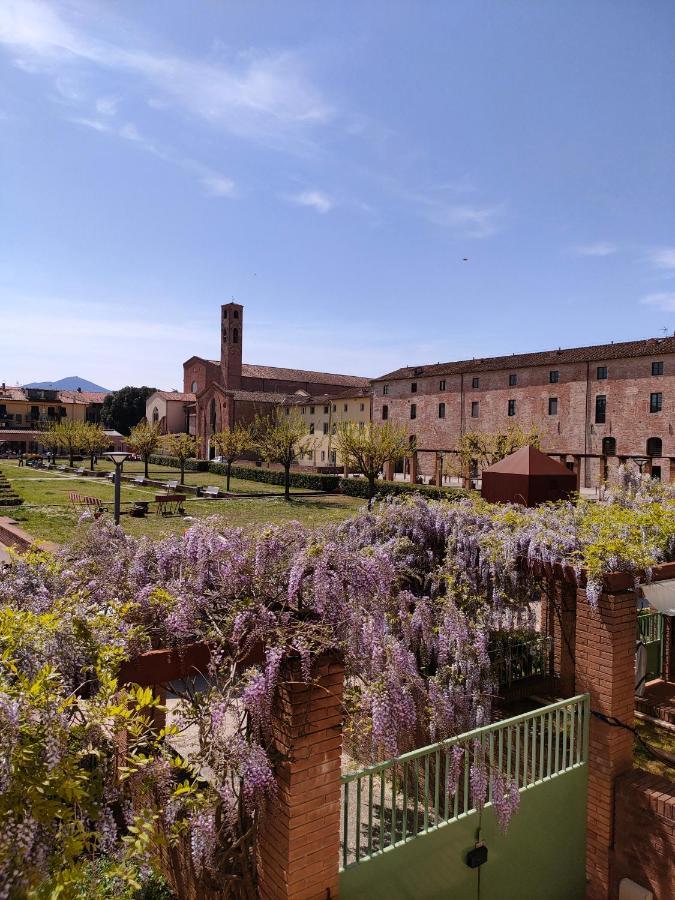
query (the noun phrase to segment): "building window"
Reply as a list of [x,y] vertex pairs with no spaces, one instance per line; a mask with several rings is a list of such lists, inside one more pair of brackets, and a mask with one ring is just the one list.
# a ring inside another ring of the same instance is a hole
[[604,424],[606,420],[606,395],[597,395],[595,399],[595,424]]
[[310,406],[310,414],[313,415],[314,415],[315,411],[315,407],[314,406]]
[[223,319],[227,319],[227,309],[223,309]]
[[516,412],[516,400],[511,398],[508,402],[508,416],[511,417],[515,416]]
[[479,401],[472,401],[471,406],[471,417],[476,419],[479,415]]
[[616,439],[613,437],[605,437],[602,441],[602,453],[607,456],[616,456]]
[[388,419],[388,414],[389,410],[388,409],[388,405],[383,405],[382,408],[382,417],[383,421]]
[[301,414],[304,415],[305,415],[305,407],[302,407],[301,410]]
[[360,405],[360,411],[363,412],[365,411],[365,405],[366,404],[362,403]]
[[285,409],[285,414],[288,416],[290,413],[290,409],[291,408],[287,407]]
[[516,373],[512,373],[510,374],[509,375],[509,386],[516,386],[517,384],[517,375]]
[[193,381],[191,385],[191,392],[193,393],[197,393],[198,388],[198,384],[197,381]]
[[412,419],[416,419],[417,413],[417,409],[416,404],[411,404],[410,409],[410,418]]
[[479,388],[480,384],[480,378],[478,377],[473,377],[472,380],[472,388],[475,389]]
[[647,440],[646,449],[646,455],[651,458],[662,458],[662,439],[657,437],[652,437]]
[[548,400],[548,415],[557,415],[558,409],[558,399],[555,397],[550,397]]
[[344,406],[344,412],[347,412],[348,410],[348,404],[345,403]]
[[446,380],[443,379],[439,381],[439,390],[441,391],[445,391],[446,389]]
[[235,309],[233,312],[233,317],[234,319],[238,319],[239,317],[239,311]]
[[329,407],[330,406],[326,405],[324,407],[324,414],[329,414]]
[[662,411],[662,392],[656,393],[650,393],[650,413],[657,413]]
[[331,431],[331,432],[334,436],[337,432],[337,424],[335,423],[333,423]]
[[321,461],[325,461],[325,451],[322,450],[321,453]]
[[152,419],[153,423],[157,423],[159,420],[159,412],[157,407],[154,407],[153,410],[152,415]]
[[445,418],[446,406],[443,402],[438,404],[438,417],[441,418]]
[[557,370],[551,370],[549,373],[549,383],[558,383],[559,381],[559,371]]
[[607,380],[608,375],[608,371],[606,366],[597,366],[596,376],[597,380]]
[[389,384],[384,384],[382,390],[382,394],[384,395],[388,395],[389,393]]
[[417,391],[417,384],[418,383],[414,382],[412,383],[411,384],[411,393],[416,393]]
[[315,427],[314,423],[310,423],[309,428],[309,434],[312,435],[313,435],[315,431]]
[[652,362],[651,368],[651,372],[652,376],[662,376],[664,373],[664,364],[662,360],[657,362]]
[[238,339],[239,333],[238,328],[234,328],[232,332],[232,340],[234,344],[238,343]]
[[324,435],[328,435],[329,431],[329,424],[328,422],[324,422],[323,425],[323,433]]
[[358,426],[360,430],[363,430],[365,426],[365,423],[360,421]]

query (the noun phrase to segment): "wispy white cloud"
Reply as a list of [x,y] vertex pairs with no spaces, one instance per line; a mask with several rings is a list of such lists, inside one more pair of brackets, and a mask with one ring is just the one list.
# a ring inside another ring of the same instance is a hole
[[669,312],[675,312],[675,292],[653,292],[641,298],[640,303],[646,305],[653,306],[662,311]]
[[209,62],[159,51],[151,46],[128,47],[95,37],[96,22],[86,29],[80,24],[84,17],[80,14],[77,25],[68,22],[54,4],[33,0],[4,0],[0,7],[0,42],[10,48],[16,63],[29,71],[43,71],[58,79],[80,66],[94,66],[140,77],[153,97],[234,134],[262,141],[299,137],[309,127],[329,121],[336,112],[311,82],[299,55],[289,52],[258,54],[251,52],[223,62]]
[[470,238],[486,238],[496,233],[500,228],[504,212],[502,207],[445,203],[425,198],[422,205],[424,215],[430,222],[448,229],[459,236]]
[[316,190],[306,190],[297,194],[289,195],[287,199],[292,203],[301,206],[312,208],[321,214],[325,214],[334,208],[335,204],[334,200],[322,191]]
[[599,241],[592,243],[583,245],[579,245],[573,248],[573,252],[577,255],[591,257],[606,257],[614,254],[618,252],[619,248],[616,244],[606,241]]
[[95,103],[95,107],[98,114],[108,116],[112,116],[116,115],[119,103],[119,98],[103,96],[98,98]]
[[650,263],[658,269],[675,270],[675,247],[657,247],[648,252],[648,259]]
[[154,142],[143,135],[134,123],[128,122],[121,124],[110,118],[103,119],[84,116],[74,116],[70,120],[75,124],[128,141],[138,148],[159,158],[167,163],[179,166],[197,178],[207,194],[214,196],[233,196],[235,189],[235,182],[229,178],[194,159],[177,154],[173,151]]

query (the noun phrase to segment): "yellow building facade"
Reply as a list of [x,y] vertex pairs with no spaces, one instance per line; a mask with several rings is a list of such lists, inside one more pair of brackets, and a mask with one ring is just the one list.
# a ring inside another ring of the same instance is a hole
[[309,440],[312,446],[301,461],[302,465],[322,469],[343,468],[344,463],[337,446],[337,434],[340,423],[345,422],[355,423],[363,428],[371,419],[371,396],[369,390],[351,389],[338,395],[307,398],[307,403],[299,403],[296,410],[309,429]]
[[68,419],[80,422],[100,422],[100,411],[106,393],[14,387],[8,387],[3,383],[0,387],[0,452],[32,452],[38,450],[40,433],[45,431],[52,425],[64,419]]

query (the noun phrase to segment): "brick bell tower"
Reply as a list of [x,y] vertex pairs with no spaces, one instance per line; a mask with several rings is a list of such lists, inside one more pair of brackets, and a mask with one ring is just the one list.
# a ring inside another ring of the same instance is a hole
[[242,357],[243,320],[243,306],[233,302],[221,306],[221,362],[222,384],[226,389],[237,390],[241,389]]

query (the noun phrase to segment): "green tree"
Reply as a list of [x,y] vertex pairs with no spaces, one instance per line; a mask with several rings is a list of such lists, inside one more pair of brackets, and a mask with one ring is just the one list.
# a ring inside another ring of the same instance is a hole
[[[63,448],[69,457],[69,464],[72,468],[74,461],[74,455],[82,449],[82,442],[84,438],[84,423],[71,419],[66,418],[51,426],[51,428],[44,435],[47,439],[48,444],[53,442],[53,446],[57,446]],[[46,436],[51,434],[51,438]]]
[[369,422],[362,429],[355,422],[343,422],[339,424],[336,438],[337,448],[345,463],[361,472],[368,481],[369,508],[371,508],[376,491],[376,479],[386,463],[410,456],[415,451],[415,444],[411,443],[405,428],[388,422],[381,424]]
[[252,428],[242,424],[236,424],[234,428],[217,433],[212,436],[211,440],[218,451],[219,455],[223,457],[227,465],[226,476],[226,491],[230,490],[231,469],[233,462],[255,448],[256,443]]
[[180,470],[180,483],[184,484],[185,463],[190,459],[195,458],[197,450],[197,446],[195,438],[191,435],[184,433],[172,433],[164,436],[163,441],[168,453],[172,456],[178,459]]
[[145,418],[147,398],[157,389],[145,386],[141,387],[126,386],[107,395],[103,401],[101,413],[101,422],[106,428],[116,430],[124,435],[128,435],[133,427]]
[[111,445],[111,440],[105,432],[102,426],[91,423],[87,423],[82,426],[82,431],[80,449],[90,457],[90,467],[93,472],[94,469],[94,458],[104,452]]
[[313,442],[308,439],[309,429],[295,410],[277,408],[275,414],[269,417],[258,417],[254,423],[255,447],[266,462],[282,464],[284,472],[284,498],[290,502],[290,468],[302,455],[310,450]]
[[142,421],[131,430],[129,437],[127,441],[128,445],[133,452],[141,456],[144,462],[144,474],[147,479],[149,476],[148,465],[150,456],[158,450],[162,442],[162,437],[159,424]]
[[499,461],[524,446],[540,447],[540,434],[536,426],[532,426],[526,431],[519,425],[511,425],[500,431],[483,433],[474,431],[465,433],[457,442],[455,446],[456,454],[449,467],[453,474],[458,474],[466,477],[470,470],[472,463],[476,462],[480,471]]

